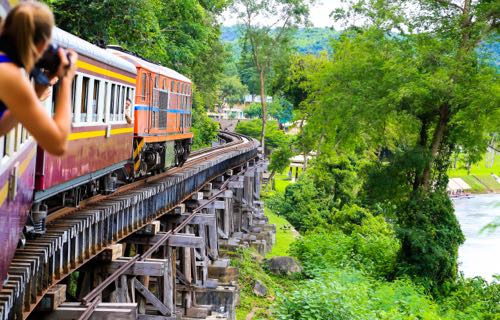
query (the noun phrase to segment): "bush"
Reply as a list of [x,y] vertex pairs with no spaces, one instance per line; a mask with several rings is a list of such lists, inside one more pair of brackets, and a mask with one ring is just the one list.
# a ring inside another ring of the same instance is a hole
[[454,282],[457,275],[457,268],[458,248],[464,241],[464,237],[454,213],[453,205],[445,192],[421,192],[414,194],[410,200],[399,211],[397,232],[402,244],[401,254],[399,258],[400,264],[399,273],[417,278],[423,283],[425,287],[437,293],[445,287],[447,283]]
[[426,319],[430,320],[443,319],[454,319],[441,317],[439,313],[439,306],[418,287],[408,280],[400,280],[392,282],[384,282],[371,278],[362,272],[349,269],[342,270],[332,270],[325,272],[319,277],[310,281],[299,289],[285,296],[280,296],[275,305],[276,318],[286,320],[326,319],[333,320],[341,320],[345,319],[354,320],[368,320],[379,319],[390,320],[413,319]]
[[312,277],[324,270],[332,268],[351,267],[365,271],[377,277],[387,277],[393,275],[400,246],[390,225],[380,216],[375,217],[369,211],[356,206],[348,206],[332,215],[333,224],[326,229],[321,229],[307,234],[293,244],[291,250],[292,254],[299,258],[304,266],[305,273]]

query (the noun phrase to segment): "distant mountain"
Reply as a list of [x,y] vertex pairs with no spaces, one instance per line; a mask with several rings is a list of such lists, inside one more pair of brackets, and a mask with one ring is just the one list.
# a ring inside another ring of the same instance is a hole
[[[322,51],[331,51],[330,40],[338,36],[338,32],[328,28],[301,28],[294,34],[294,45],[300,53],[306,53],[317,54]],[[240,26],[223,26],[222,31],[221,38],[223,42],[229,43],[237,47],[239,46],[238,40],[241,36]],[[240,50],[236,50],[237,53]]]
[[[328,28],[301,28],[295,33],[293,42],[295,46],[300,53],[304,53],[317,54],[323,51],[331,52],[331,48],[330,44],[330,40],[339,36],[339,32]],[[479,49],[493,65],[500,69],[500,36],[496,35],[482,45]],[[241,50],[240,50],[238,41],[241,36],[241,31],[239,26],[223,26],[221,37],[222,41],[231,45],[235,57],[239,56]]]

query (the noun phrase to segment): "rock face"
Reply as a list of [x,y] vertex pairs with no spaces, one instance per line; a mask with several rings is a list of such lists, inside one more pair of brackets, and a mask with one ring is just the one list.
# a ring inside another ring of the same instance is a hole
[[269,271],[275,274],[282,275],[291,275],[295,273],[299,273],[302,272],[302,268],[296,259],[292,257],[282,256],[284,257],[274,257],[270,259],[266,260],[266,265]]
[[267,295],[267,289],[261,281],[257,280],[256,281],[254,285],[253,290],[253,291],[255,295],[262,297]]

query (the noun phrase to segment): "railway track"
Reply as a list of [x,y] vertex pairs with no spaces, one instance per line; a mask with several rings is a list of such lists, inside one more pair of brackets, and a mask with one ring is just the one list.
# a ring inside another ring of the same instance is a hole
[[[223,145],[193,153],[183,167],[173,168],[163,173],[122,186],[111,195],[100,195],[86,200],[77,208],[64,208],[53,213],[47,218],[47,232],[42,236],[34,240],[28,240],[25,246],[18,249],[9,269],[9,278],[0,292],[0,320],[15,319],[27,319],[39,303],[49,288],[63,280],[70,274],[98,255],[107,247],[127,237],[173,209],[203,187],[206,183],[230,170],[241,166],[257,157],[258,142],[243,136],[225,132],[221,132],[220,136],[228,142]],[[89,293],[82,301],[88,308],[82,319],[87,319],[99,302],[99,291],[122,273],[116,272],[109,280]],[[133,258],[133,261],[148,258],[157,247],[153,246],[150,250]],[[178,228],[165,235],[165,241],[182,228]],[[196,216],[197,211],[193,210],[192,217]],[[190,218],[183,223],[189,223]]]

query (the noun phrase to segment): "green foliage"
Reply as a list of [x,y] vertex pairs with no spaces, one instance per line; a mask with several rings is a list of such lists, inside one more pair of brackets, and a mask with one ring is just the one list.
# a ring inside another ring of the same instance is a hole
[[356,194],[358,187],[358,181],[353,162],[347,158],[343,157],[327,158],[329,157],[320,157],[311,168],[304,173],[297,182],[288,186],[285,192],[284,196],[277,195],[270,204],[275,212],[286,217],[289,222],[298,230],[303,231],[311,230],[318,226],[327,226],[332,223],[333,216],[336,210],[351,202]]
[[430,193],[416,193],[398,212],[398,226],[397,231],[402,244],[399,271],[403,274],[407,274],[418,278],[427,288],[437,290],[442,289],[444,285],[455,280],[457,273],[458,248],[465,240],[454,212],[452,203],[445,192],[432,192]]
[[442,298],[440,302],[446,312],[451,314],[455,314],[455,319],[471,320],[473,319],[498,320],[500,313],[500,283],[498,278],[494,283],[489,283],[483,279],[478,277],[473,279],[460,277],[456,283],[452,287],[451,291],[446,297]]
[[[211,119],[208,116],[206,111],[200,104],[194,103],[193,111],[192,116],[192,130],[194,135],[192,149],[195,150],[211,146],[212,141],[216,140],[219,128],[219,125]],[[195,102],[197,98],[197,94],[195,92]]]
[[289,165],[290,163],[290,159],[293,155],[293,154],[289,146],[280,146],[280,147],[276,149],[272,152],[270,161],[268,169],[269,170],[273,172],[281,172],[285,170]]
[[[269,121],[266,130],[266,148],[270,149],[274,149],[279,147],[284,146],[290,145],[290,137],[285,134],[279,127],[278,123],[275,121]],[[262,120],[258,119],[247,121],[240,121],[236,128],[236,132],[250,136],[257,139],[260,137],[261,124]]]
[[276,318],[285,320],[328,319],[364,320],[373,319],[395,320],[406,319],[424,319],[429,320],[454,318],[440,317],[438,306],[416,286],[408,280],[399,280],[392,282],[385,282],[373,279],[362,272],[347,268],[345,269],[334,269],[324,273],[317,278],[309,281],[302,287],[286,295],[281,295],[275,306],[276,310]]
[[223,63],[228,55],[220,39],[220,28],[216,18],[228,6],[229,2],[224,0],[173,0],[169,1],[151,0],[91,0],[76,1],[66,0],[45,0],[53,8],[58,26],[95,44],[103,40],[107,44],[118,44],[126,49],[155,62],[174,69],[184,74],[193,80],[200,95],[198,101],[205,107],[214,105],[217,98],[217,88],[223,72]]
[[251,103],[248,107],[244,109],[244,114],[246,118],[253,119],[257,118],[261,119],[262,117],[262,108],[260,104],[258,103]]
[[220,96],[219,98],[221,102],[225,102],[231,107],[239,103],[243,103],[245,96],[248,92],[247,87],[242,84],[238,76],[227,76],[222,79],[220,87]]
[[377,277],[388,277],[394,273],[400,246],[391,225],[386,222],[382,216],[374,216],[367,210],[354,205],[347,206],[333,214],[331,225],[326,229],[317,229],[307,234],[292,245],[291,252],[301,260],[309,276],[331,268],[350,267],[365,271]]

